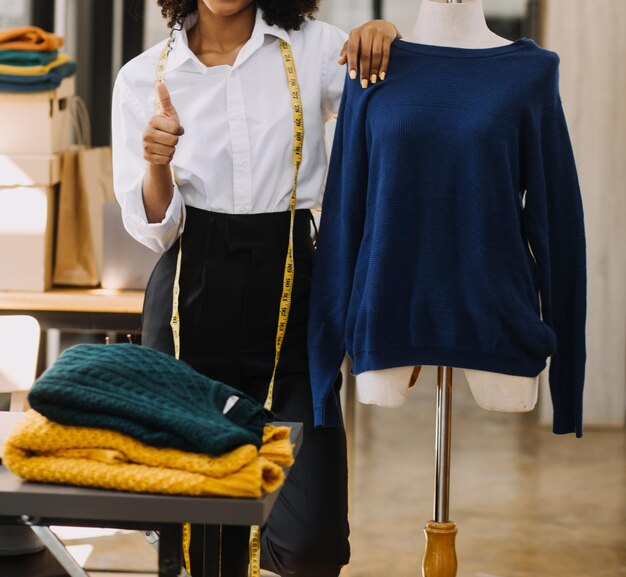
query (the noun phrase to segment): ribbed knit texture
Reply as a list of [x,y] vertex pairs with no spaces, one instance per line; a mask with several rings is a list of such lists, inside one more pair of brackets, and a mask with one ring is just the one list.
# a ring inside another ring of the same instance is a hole
[[255,498],[279,488],[284,479],[283,467],[293,465],[293,449],[289,437],[289,428],[266,426],[263,437],[263,446],[258,450],[252,445],[245,445],[218,457],[172,449],[150,447],[132,438],[110,430],[65,426],[50,421],[31,409],[5,442],[3,462],[13,473],[29,481],[74,485],[137,492],[194,495],[207,495]]
[[[67,349],[33,386],[28,397],[31,407],[52,421],[66,425],[114,430],[156,447],[174,448],[217,456],[248,443],[260,448],[268,413],[255,401],[233,388],[198,373],[187,364],[159,351],[131,344],[99,345],[82,344]],[[230,396],[240,397],[233,408],[224,415],[223,411]]]
[[582,405],[585,359],[586,270],[583,210],[574,159],[559,94],[557,54],[538,47],[532,40],[523,39],[504,47],[473,50],[394,42],[387,79],[366,90],[347,79],[337,127],[325,197],[313,280],[309,330],[310,368],[317,426],[338,425],[340,414],[329,393],[346,351],[352,359],[354,373],[400,366],[433,365],[475,369],[522,376],[537,376],[551,355],[550,383],[554,410],[554,433],[582,433]]

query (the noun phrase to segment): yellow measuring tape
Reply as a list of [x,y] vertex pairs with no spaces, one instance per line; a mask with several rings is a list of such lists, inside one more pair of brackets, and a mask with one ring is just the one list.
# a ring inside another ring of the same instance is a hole
[[275,363],[264,408],[271,411],[273,400],[274,384],[282,346],[284,340],[291,304],[291,299],[294,277],[293,239],[296,209],[298,176],[303,157],[304,124],[301,94],[291,47],[287,42],[280,40],[280,46],[288,81],[293,112],[294,134],[293,156],[294,168],[294,176],[290,206],[291,215],[290,224],[288,249],[284,271],[283,288],[280,305],[276,341]]
[[[271,410],[273,403],[273,398],[276,375],[290,311],[294,277],[293,237],[295,220],[297,195],[297,185],[299,170],[303,160],[304,123],[301,94],[291,47],[287,42],[280,40],[280,47],[287,76],[293,112],[294,134],[293,154],[294,168],[294,176],[290,206],[291,213],[288,248],[284,272],[283,289],[281,297],[275,347],[275,360],[272,374],[265,403],[265,409]],[[249,556],[249,577],[260,577],[260,527],[252,526],[250,535]]]
[[[301,93],[291,46],[285,40],[280,40],[280,49],[287,77],[293,114],[294,136],[293,151],[294,175],[290,205],[290,224],[288,248],[285,264],[276,338],[274,365],[264,406],[269,411],[272,407],[276,375],[290,312],[295,272],[293,250],[293,242],[296,210],[298,177],[303,157],[304,131],[304,120]],[[180,320],[179,311],[180,277],[182,258],[182,233],[179,239],[179,246],[172,298],[172,314],[170,322],[174,344],[175,358],[180,359]],[[249,577],[260,577],[260,527],[253,526],[250,533],[249,554]],[[160,55],[157,66],[157,82],[164,82],[166,65],[173,37],[170,35]],[[191,537],[191,526],[187,522],[183,527],[183,553],[186,571],[191,575],[190,549]],[[155,114],[161,113],[159,98],[155,96],[154,107]],[[222,530],[220,526],[220,559],[219,576],[221,577],[221,544]],[[175,171],[172,165],[172,179],[176,181]]]

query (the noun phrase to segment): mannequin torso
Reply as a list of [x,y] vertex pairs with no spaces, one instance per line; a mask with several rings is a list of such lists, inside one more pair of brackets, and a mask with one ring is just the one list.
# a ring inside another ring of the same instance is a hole
[[[481,0],[465,0],[461,3],[450,4],[445,0],[422,0],[418,17],[412,36],[413,41],[422,44],[473,49],[503,46],[510,43],[507,39],[500,37],[489,30],[485,18]],[[472,393],[478,405],[487,410],[509,412],[522,412],[531,411],[536,405],[538,394],[538,377],[521,377],[476,370],[464,369]],[[387,407],[397,407],[403,403],[413,380],[414,367],[408,366],[376,371],[367,371],[356,376],[357,396],[360,402]]]

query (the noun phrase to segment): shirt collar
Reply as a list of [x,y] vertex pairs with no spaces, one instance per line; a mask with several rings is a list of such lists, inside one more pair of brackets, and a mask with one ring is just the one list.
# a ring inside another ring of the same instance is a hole
[[[262,10],[258,7],[256,11],[254,30],[250,38],[241,50],[235,62],[234,67],[239,66],[263,45],[267,36],[272,36],[280,39],[290,44],[291,40],[287,31],[275,25],[270,25],[264,20]],[[196,60],[195,56],[189,47],[188,42],[187,31],[196,24],[198,17],[197,12],[193,12],[186,17],[182,29],[173,31],[173,41],[168,60],[166,71],[171,71],[177,69],[190,60]]]
[[276,25],[269,25],[265,20],[261,9],[257,7],[256,14],[255,27],[251,39],[257,35],[264,39],[267,34],[283,40],[291,45],[291,40],[288,31]]

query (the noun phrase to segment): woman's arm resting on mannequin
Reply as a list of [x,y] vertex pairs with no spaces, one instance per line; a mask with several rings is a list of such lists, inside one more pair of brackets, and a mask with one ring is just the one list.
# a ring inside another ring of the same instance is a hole
[[391,43],[398,38],[401,38],[401,34],[393,23],[383,20],[373,20],[353,30],[343,48],[339,61],[341,65],[348,63],[351,78],[355,80],[357,76],[357,60],[360,65],[360,82],[364,89],[371,83],[376,83],[379,79],[384,80],[387,72]]

